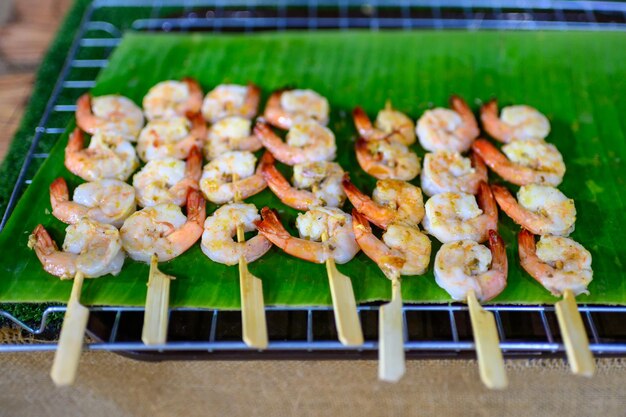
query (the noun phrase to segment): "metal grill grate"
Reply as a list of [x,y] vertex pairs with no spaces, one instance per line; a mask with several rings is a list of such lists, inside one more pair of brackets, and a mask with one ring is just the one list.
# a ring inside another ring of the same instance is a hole
[[[342,29],[455,29],[470,30],[487,29],[510,30],[626,30],[626,3],[598,1],[501,1],[441,0],[433,2],[419,1],[372,1],[363,6],[352,0],[334,2],[322,0],[297,1],[155,0],[96,0],[88,8],[34,135],[0,225],[2,229],[22,193],[73,115],[77,96],[94,86],[97,73],[108,64],[108,58],[126,30],[156,32],[189,31],[236,32]],[[168,344],[147,347],[140,340],[143,308],[92,307],[89,328],[91,338],[88,349],[118,351],[153,359],[194,355],[252,357],[272,357],[272,353],[310,357],[330,354],[345,357],[366,356],[377,348],[378,306],[360,306],[359,311],[365,334],[365,344],[358,348],[347,348],[338,342],[331,309],[327,308],[267,308],[270,343],[268,350],[262,353],[247,348],[241,340],[241,322],[239,312],[195,309],[171,309]],[[467,307],[460,305],[408,305],[403,308],[405,324],[405,345],[409,356],[470,356],[474,348]],[[487,306],[495,315],[503,351],[507,356],[558,354],[564,350],[552,306]],[[597,355],[626,355],[626,331],[618,325],[626,318],[626,307],[580,306],[591,341],[590,349]],[[65,312],[65,307],[51,307],[44,312],[38,327],[32,328],[1,309],[0,316],[15,323],[44,343],[13,345],[0,345],[0,351],[54,350],[57,345],[51,341],[46,344],[49,316]]]

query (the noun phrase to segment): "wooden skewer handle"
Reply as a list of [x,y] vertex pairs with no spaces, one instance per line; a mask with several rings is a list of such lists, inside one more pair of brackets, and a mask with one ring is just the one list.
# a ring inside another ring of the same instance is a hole
[[384,381],[393,382],[399,381],[405,373],[405,362],[404,339],[402,310],[401,287],[400,282],[397,278],[392,280],[392,299],[390,303],[382,305],[379,311],[379,374],[379,379]]
[[478,360],[480,378],[486,386],[491,389],[504,389],[508,384],[502,352],[499,345],[499,339],[495,319],[492,313],[483,309],[480,305],[473,290],[469,291],[467,300]]
[[84,335],[89,316],[89,310],[79,303],[79,299],[83,281],[83,274],[79,272],[74,279],[72,290],[65,314],[57,349],[54,358],[53,364],[50,375],[56,386],[65,386],[72,385],[75,381],[84,339]]
[[564,298],[555,304],[555,311],[569,362],[573,373],[579,375],[590,377],[595,373],[595,362],[589,347],[589,343],[581,315],[577,307],[574,294],[570,289],[566,289],[563,294]]
[[144,321],[142,332],[142,341],[147,345],[155,345],[166,343],[169,314],[169,302],[170,282],[174,277],[162,273],[158,268],[158,258],[153,254],[151,261],[145,310]]

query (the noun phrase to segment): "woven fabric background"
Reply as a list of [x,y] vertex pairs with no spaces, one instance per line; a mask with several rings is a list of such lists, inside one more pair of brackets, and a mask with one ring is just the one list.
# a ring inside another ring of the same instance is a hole
[[556,416],[624,416],[626,412],[626,359],[598,359],[597,375],[590,379],[572,376],[565,361],[558,360],[518,360],[506,361],[511,386],[503,392],[488,391],[479,381],[475,361],[442,360],[409,361],[405,378],[396,385],[376,382],[376,361],[199,361],[148,363],[131,360],[111,353],[90,352],[83,355],[76,386],[68,388],[55,388],[48,375],[53,353],[7,354],[0,356],[0,366],[3,371],[0,380],[0,415],[5,416],[175,416],[271,417],[290,416],[335,416],[339,417],[392,416]]

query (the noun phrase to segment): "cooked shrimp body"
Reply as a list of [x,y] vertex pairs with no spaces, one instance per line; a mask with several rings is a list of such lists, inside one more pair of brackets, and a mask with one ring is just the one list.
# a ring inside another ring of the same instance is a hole
[[420,172],[420,162],[418,156],[407,147],[400,143],[387,140],[369,141],[359,138],[356,143],[356,152],[357,160],[362,169],[370,175],[378,179],[393,179],[409,181],[415,178]]
[[550,129],[550,122],[544,115],[534,108],[526,105],[519,105],[504,107],[501,112],[500,117],[498,117],[498,109],[497,100],[493,99],[481,107],[481,120],[486,131],[495,139],[501,142],[508,143],[515,140],[541,140],[548,136]]
[[104,180],[85,183],[78,186],[74,191],[73,201],[70,201],[67,183],[63,178],[57,178],[50,186],[50,195],[52,214],[58,219],[69,224],[76,223],[86,217],[101,223],[110,224],[120,228],[125,219],[135,211],[135,191],[133,187],[121,181],[115,180]]
[[260,171],[260,166],[255,173],[256,157],[251,152],[235,151],[231,151],[221,155],[209,162],[204,168],[200,181],[200,188],[207,199],[216,204],[222,204],[234,201],[236,199],[243,200],[262,191],[267,185]]
[[206,126],[203,118],[199,115],[194,115],[191,120],[184,117],[174,117],[166,119],[157,119],[149,122],[141,132],[137,141],[137,152],[140,158],[146,162],[159,159],[168,158],[184,159],[188,157],[191,148],[196,147],[201,148],[206,137]]
[[484,163],[480,157],[473,152],[469,157],[463,157],[459,152],[440,151],[432,153],[427,153],[424,157],[424,164],[420,179],[422,189],[426,195],[431,196],[445,192],[461,192],[475,195],[478,191],[478,186],[481,181],[487,182],[487,169]]
[[106,95],[92,98],[90,94],[86,93],[81,96],[77,102],[76,117],[76,124],[83,130],[91,134],[101,131],[122,136],[125,140],[134,141],[144,124],[144,117],[141,108],[135,104],[132,100],[120,95]]
[[479,139],[472,145],[474,150],[491,169],[507,181],[517,185],[537,184],[557,186],[561,183],[566,170],[562,156],[554,145],[541,141],[514,141],[502,147],[503,154],[491,143],[483,139]]
[[251,263],[264,255],[273,245],[261,233],[243,242],[237,242],[233,239],[236,235],[238,225],[242,225],[245,232],[253,232],[257,230],[254,222],[261,220],[257,208],[252,204],[245,204],[237,203],[224,205],[219,208],[205,221],[201,244],[202,251],[213,261],[228,265],[236,265],[243,256],[247,263]]
[[305,121],[314,121],[324,126],[328,124],[329,112],[329,104],[327,99],[316,92],[308,89],[295,89],[291,90],[283,90],[275,91],[270,97],[266,105],[264,117],[268,122],[277,127],[285,130],[290,129],[295,125]]
[[92,137],[88,147],[84,149],[84,139],[83,132],[77,127],[70,136],[65,151],[65,166],[69,171],[87,181],[95,181],[105,179],[115,179],[125,181],[140,164],[134,148],[131,143],[119,136],[96,132]]
[[62,251],[59,251],[56,244],[42,225],[38,225],[34,232],[29,238],[29,247],[34,249],[46,272],[64,279],[72,279],[77,272],[82,272],[85,277],[95,278],[108,274],[117,275],[122,268],[125,258],[119,231],[114,226],[97,222],[87,218],[83,219],[67,227]]
[[204,200],[199,192],[194,190],[189,192],[187,199],[187,217],[182,213],[181,208],[177,205],[169,203],[148,207],[136,212],[127,218],[120,230],[123,246],[131,258],[138,261],[149,263],[153,254],[157,255],[160,262],[171,260],[185,252],[199,239],[203,232],[203,225],[206,216]]
[[335,158],[336,150],[335,135],[327,128],[311,120],[293,124],[286,137],[286,141],[282,141],[265,123],[258,121],[253,131],[265,148],[271,152],[276,159],[285,164],[290,165],[311,162],[329,161]]
[[353,114],[354,121],[360,136],[366,140],[379,140],[386,139],[406,145],[410,145],[414,143],[416,139],[415,132],[415,126],[412,120],[405,114],[396,110],[392,107],[389,101],[385,108],[379,112],[373,126],[369,118],[362,108],[358,107],[354,109]]
[[260,90],[258,86],[251,83],[246,86],[242,85],[228,84],[219,85],[207,94],[202,104],[202,114],[207,121],[214,123],[222,119],[230,117],[239,117],[249,119],[254,118],[257,113],[260,97]]
[[497,206],[490,189],[485,183],[481,183],[476,197],[472,194],[447,192],[435,195],[428,200],[425,205],[425,214],[422,224],[425,230],[443,243],[447,243],[462,240],[473,240],[479,242],[487,240],[489,230],[496,230],[498,217]]
[[517,194],[517,201],[505,187],[492,184],[492,190],[498,204],[502,210],[518,224],[537,235],[555,235],[566,236],[573,232],[576,219],[576,211],[574,200],[568,198],[560,191],[554,187],[535,184],[520,187]]
[[312,207],[319,206],[337,207],[342,205],[345,200],[345,194],[341,185],[344,172],[339,164],[332,162],[316,162],[293,165],[293,187],[275,166],[273,156],[267,151],[263,157],[259,167],[263,176],[273,193],[284,203],[298,210],[307,210]]
[[164,119],[191,114],[195,114],[200,112],[203,100],[203,96],[201,88],[195,79],[185,78],[181,81],[169,80],[158,83],[151,88],[143,99],[143,106],[145,115],[148,120]]
[[438,108],[427,110],[417,122],[416,132],[422,147],[428,151],[432,152],[445,150],[459,152],[464,152],[468,150],[473,142],[479,134],[478,124],[471,110],[465,101],[461,98],[453,95],[450,99],[450,106],[453,109]]
[[471,240],[462,240],[443,244],[435,258],[434,273],[437,284],[447,292],[453,300],[460,301],[466,300],[469,291],[473,290],[478,300],[482,302],[489,301],[501,293],[507,285],[507,275],[508,265],[504,243],[495,231],[489,230],[489,248]]
[[215,158],[224,153],[230,151],[246,151],[255,152],[262,148],[262,144],[257,137],[251,134],[251,120],[241,117],[234,116],[224,118],[217,121],[209,128],[207,140],[203,148],[205,156],[210,160]]
[[530,275],[555,296],[561,296],[566,289],[570,289],[577,295],[582,293],[589,294],[587,288],[593,277],[593,272],[591,267],[592,259],[591,254],[580,244],[569,238],[557,236],[541,236],[539,242],[535,243],[535,236],[527,230],[522,230],[518,236],[518,248],[521,265]]
[[173,158],[166,158],[149,161],[133,178],[133,185],[136,191],[137,202],[142,207],[148,207],[160,204],[170,203],[182,206],[186,203],[188,191],[199,189],[199,181],[202,171],[202,157],[198,149],[194,147],[191,151],[189,157],[186,162]]
[[[350,261],[359,251],[352,228],[352,217],[338,208],[328,207],[321,207],[313,208],[307,212],[299,214],[296,223],[301,238],[292,237],[284,228],[274,211],[266,207],[261,210],[262,221],[256,222],[257,230],[274,244],[290,255],[315,263],[323,263],[332,257],[339,265]],[[323,233],[328,234],[328,240],[321,242]]]
[[353,215],[353,229],[357,243],[367,256],[371,258],[383,271],[388,278],[392,279],[400,275],[420,275],[426,272],[430,261],[431,243],[428,237],[417,228],[394,224],[390,225],[384,233],[381,242],[373,233],[366,217],[354,210]]
[[373,223],[385,230],[392,223],[413,227],[418,227],[424,216],[424,206],[423,197],[420,188],[404,181],[396,180],[378,180],[371,198],[359,190],[349,179],[346,174],[342,183],[347,196],[355,209]]

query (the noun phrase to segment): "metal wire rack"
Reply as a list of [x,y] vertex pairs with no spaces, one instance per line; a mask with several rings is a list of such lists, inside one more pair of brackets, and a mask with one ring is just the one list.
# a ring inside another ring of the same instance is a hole
[[[495,2],[486,0],[392,1],[371,1],[365,4],[350,0],[207,1],[203,0],[95,0],[86,11],[32,140],[0,225],[0,230],[4,227],[17,201],[72,117],[78,96],[94,86],[97,73],[107,65],[109,56],[126,31],[163,32],[175,31],[238,32],[335,29],[346,30],[357,28],[375,30],[393,29],[528,30],[603,30],[626,31],[626,3],[604,1],[512,0]],[[241,339],[240,313],[231,311],[178,308],[171,309],[168,344],[147,347],[140,340],[144,309],[125,307],[91,307],[88,349],[116,351],[146,359],[205,357],[265,358],[295,356],[307,358],[325,356],[353,357],[372,356],[377,347],[378,305],[358,307],[366,341],[358,348],[347,348],[338,342],[331,309],[267,307],[270,344],[265,352],[248,349]],[[409,356],[470,356],[474,349],[467,306],[450,304],[446,305],[407,305],[403,307],[405,326],[405,346]],[[485,307],[494,312],[503,350],[506,356],[528,356],[560,354],[564,349],[558,330],[553,306],[500,306]],[[626,319],[626,307],[581,306],[581,312],[591,341],[590,348],[597,355],[626,355],[626,329],[619,325]],[[12,322],[34,337],[38,344],[0,344],[0,351],[54,350],[57,345],[46,336],[51,315],[64,313],[66,307],[50,307],[44,311],[38,327],[31,327],[7,312],[0,310],[0,316]]]

